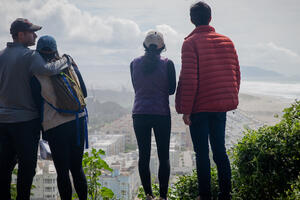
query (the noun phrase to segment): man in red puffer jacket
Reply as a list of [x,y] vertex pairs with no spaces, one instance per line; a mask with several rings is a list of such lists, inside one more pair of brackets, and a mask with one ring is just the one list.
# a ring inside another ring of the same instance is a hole
[[210,199],[210,166],[208,140],[209,137],[214,160],[217,166],[220,192],[219,199],[224,200],[231,199],[231,170],[225,146],[225,138],[226,112],[237,108],[238,102],[238,96],[240,81],[240,69],[237,55],[232,41],[227,37],[217,33],[213,27],[209,25],[211,18],[211,9],[205,2],[198,2],[191,7],[190,12],[191,21],[197,27],[185,39],[182,48],[182,66],[176,96],[176,109],[178,113],[183,114],[183,119],[186,125],[190,125],[190,131],[196,155],[196,160],[198,179],[199,200]]

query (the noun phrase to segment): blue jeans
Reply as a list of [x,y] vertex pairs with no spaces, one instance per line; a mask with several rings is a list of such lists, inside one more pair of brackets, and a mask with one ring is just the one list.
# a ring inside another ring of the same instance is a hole
[[213,154],[213,159],[217,166],[219,187],[220,188],[219,199],[230,199],[231,183],[231,170],[230,163],[228,157],[226,153],[225,142],[226,113],[227,112],[199,112],[191,115],[191,120],[190,131],[195,153],[196,153],[196,161],[198,181],[198,189],[200,197],[204,197],[210,198],[211,194],[210,189],[211,180],[210,169],[209,150],[208,137],[210,142],[210,143]]

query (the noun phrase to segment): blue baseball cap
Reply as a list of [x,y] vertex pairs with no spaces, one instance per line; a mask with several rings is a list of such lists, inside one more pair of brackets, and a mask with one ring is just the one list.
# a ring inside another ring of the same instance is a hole
[[50,50],[52,52],[56,52],[57,50],[57,45],[55,40],[52,36],[46,35],[41,37],[40,37],[37,43],[37,47],[36,50],[38,51],[42,51],[46,49]]

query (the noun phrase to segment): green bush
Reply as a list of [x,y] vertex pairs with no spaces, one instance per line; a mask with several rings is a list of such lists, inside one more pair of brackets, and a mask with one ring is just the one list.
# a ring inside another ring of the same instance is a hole
[[276,200],[299,200],[300,198],[300,175],[299,175],[297,180],[292,183],[290,189],[289,189]]
[[[174,185],[173,193],[176,198],[176,200],[188,200],[195,199],[198,195],[198,187],[197,174],[196,170],[193,170],[192,174],[188,175],[183,175],[178,177],[178,180]],[[215,167],[211,167],[211,188],[212,198],[213,200],[217,200],[218,192],[218,184],[217,171]]]
[[233,150],[233,185],[234,197],[237,199],[255,199],[268,200],[277,198],[287,190],[290,188],[290,182],[296,180],[300,170],[300,101],[296,101],[291,107],[284,110],[285,113],[281,122],[273,126],[265,126],[256,130],[248,130],[242,140],[237,144]]
[[[191,174],[178,176],[177,179],[176,183],[170,186],[168,192],[168,199],[171,200],[187,200],[196,199],[198,195],[198,190],[197,173],[195,169]],[[213,200],[217,199],[218,190],[217,177],[217,171],[215,167],[214,166],[211,170],[211,188],[212,192]],[[152,184],[153,194],[155,196],[159,197],[159,185],[157,184]],[[140,187],[138,197],[141,199],[146,199],[146,196],[142,187]]]
[[[91,200],[97,200],[101,198],[104,200],[112,199],[114,198],[114,194],[111,189],[105,187],[100,184],[100,180],[101,176],[103,170],[110,171],[111,173],[112,169],[109,166],[101,157],[101,155],[105,155],[104,151],[100,149],[97,151],[96,149],[92,148],[91,153],[85,152],[83,156],[83,160],[82,163],[84,171],[86,176],[88,187],[88,199]],[[73,199],[77,199],[78,198],[77,194],[73,194]]]

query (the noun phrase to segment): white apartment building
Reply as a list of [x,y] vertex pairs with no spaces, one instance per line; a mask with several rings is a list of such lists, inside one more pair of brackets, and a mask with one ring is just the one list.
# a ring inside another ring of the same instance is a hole
[[54,165],[52,161],[38,161],[37,169],[36,174],[34,178],[33,183],[36,187],[37,188],[32,189],[33,196],[30,198],[33,200],[57,200],[59,196],[57,185],[57,180],[56,182],[57,174]]
[[[36,171],[36,174],[33,180],[33,185],[35,186],[32,190],[31,188],[31,193],[33,194],[30,199],[33,200],[56,200],[60,197],[59,196],[56,179],[57,177],[56,171],[54,165],[52,161],[38,160]],[[16,183],[17,179],[15,175],[13,175],[12,178],[13,182]]]
[[[181,154],[180,145],[177,140],[173,137],[171,137],[169,153],[170,167],[171,172],[179,168],[180,157],[182,156]],[[157,152],[157,148],[156,144],[155,139],[156,138],[152,137],[151,148],[150,168],[151,173],[151,177],[152,177],[156,180],[158,180],[158,175],[159,161]]]
[[130,114],[122,117],[109,124],[107,124],[101,128],[101,131],[107,134],[112,135],[125,135],[125,144],[135,145],[137,144],[135,136],[134,131],[132,124],[133,124],[131,115]]
[[118,200],[130,200],[134,199],[137,194],[138,188],[140,185],[140,180],[138,170],[138,159],[137,152],[132,152],[130,153],[123,153],[119,155],[115,156],[106,157],[105,160],[114,171],[111,173],[106,173],[101,176],[100,183],[104,186],[110,188],[114,192],[115,196]]
[[105,151],[106,153],[106,157],[107,157],[120,154],[121,153],[125,152],[125,136],[123,135],[113,135],[101,134],[99,135],[94,135],[89,137],[90,147],[90,149],[94,148],[98,150],[99,149],[101,149]]

